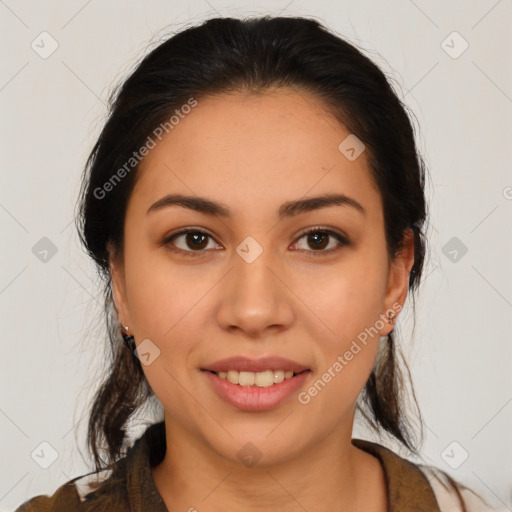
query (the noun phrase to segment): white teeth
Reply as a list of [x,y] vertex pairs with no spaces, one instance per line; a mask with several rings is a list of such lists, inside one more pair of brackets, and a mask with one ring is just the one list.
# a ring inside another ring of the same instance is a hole
[[268,387],[272,385],[274,380],[274,375],[272,371],[268,370],[266,370],[268,371],[260,372],[253,374],[255,376],[254,379],[255,384],[260,387]]
[[250,386],[254,385],[255,379],[255,374],[252,372],[250,372],[243,371],[239,373],[238,382],[241,386]]
[[281,382],[284,381],[285,376],[285,372],[282,370],[275,370],[273,373],[274,378],[273,382],[276,383],[276,384]]
[[229,370],[227,373],[227,380],[230,382],[234,384],[238,384],[239,382],[239,372],[235,370]]
[[221,371],[217,373],[218,377],[228,381],[233,384],[237,384],[246,387],[254,386],[261,387],[268,387],[282,382],[286,379],[292,378],[294,373],[293,371],[276,370],[268,370],[260,372],[252,372],[244,371],[230,370],[228,371]]

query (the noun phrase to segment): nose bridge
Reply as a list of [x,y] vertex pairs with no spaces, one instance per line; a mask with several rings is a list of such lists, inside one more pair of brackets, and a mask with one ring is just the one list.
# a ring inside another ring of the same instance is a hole
[[238,246],[233,256],[233,268],[227,277],[230,281],[222,295],[218,320],[224,328],[238,328],[254,335],[270,326],[287,325],[293,319],[293,311],[290,299],[286,292],[286,288],[277,276],[280,266],[275,255],[269,248],[265,248],[252,237],[247,237]]
[[258,295],[268,295],[267,299],[273,299],[275,295],[275,277],[271,269],[275,264],[275,258],[270,249],[264,249],[251,237],[249,237],[236,248],[237,255],[234,258],[234,274],[238,284],[237,289],[243,292],[244,287],[247,294]]

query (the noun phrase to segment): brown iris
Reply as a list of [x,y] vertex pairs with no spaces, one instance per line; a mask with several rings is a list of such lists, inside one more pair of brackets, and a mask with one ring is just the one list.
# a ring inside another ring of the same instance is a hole
[[208,243],[208,235],[200,232],[191,232],[186,235],[186,243],[189,248],[202,249],[206,247]]
[[325,233],[320,232],[316,232],[308,235],[308,244],[312,239],[314,244],[309,246],[314,248],[318,249],[322,249],[324,248],[328,245],[328,241],[329,235]]

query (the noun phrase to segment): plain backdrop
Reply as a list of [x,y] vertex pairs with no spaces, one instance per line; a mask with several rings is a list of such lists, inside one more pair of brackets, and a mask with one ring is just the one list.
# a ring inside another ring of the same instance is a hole
[[[100,377],[105,354],[100,290],[94,267],[80,248],[73,221],[81,173],[88,154],[104,122],[109,92],[147,51],[149,43],[209,17],[266,14],[315,17],[365,51],[395,82],[400,96],[417,117],[418,141],[430,173],[426,189],[432,206],[429,233],[430,254],[416,310],[416,330],[411,337],[411,310],[400,319],[404,350],[409,362],[425,424],[423,458],[484,494],[503,510],[512,510],[512,344],[512,230],[512,142],[511,1],[308,1],[237,2],[220,0],[168,1],[56,1],[0,0],[0,30],[3,56],[0,64],[1,150],[0,224],[1,392],[0,417],[1,445],[0,510],[11,510],[35,494],[52,494],[60,484],[89,470],[83,459],[87,409]],[[371,433],[356,430],[354,435],[371,437]]]

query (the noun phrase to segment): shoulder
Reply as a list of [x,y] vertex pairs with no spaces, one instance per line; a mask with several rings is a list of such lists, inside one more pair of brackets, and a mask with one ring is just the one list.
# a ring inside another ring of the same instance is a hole
[[413,506],[415,510],[426,510],[434,512],[488,512],[493,510],[490,505],[475,492],[452,478],[445,472],[435,467],[423,464],[417,464],[401,456],[390,449],[375,442],[359,439],[352,439],[352,443],[357,447],[364,450],[378,458],[382,465],[386,478],[388,496],[391,512],[406,510]]
[[385,476],[389,506],[389,512],[399,512],[406,510],[437,512],[442,512],[439,508],[436,497],[428,479],[416,464],[402,457],[387,447],[371,441],[360,439],[352,439],[352,444],[356,447],[363,450],[377,458],[380,462]]
[[[489,512],[497,510],[488,503],[476,492],[452,479],[444,472],[437,468],[421,465],[420,468],[428,479],[437,499],[441,512],[457,512],[461,511],[472,512]],[[463,508],[461,502],[463,502],[465,508]]]
[[67,483],[57,489],[53,495],[39,495],[28,500],[21,504],[14,512],[51,512],[69,510],[69,511],[80,510],[77,506],[77,498],[75,488],[67,482]]
[[90,473],[75,478],[63,484],[51,495],[38,495],[22,503],[14,512],[85,512],[91,509],[90,502],[94,500],[94,494],[98,489],[109,488],[112,492],[112,487],[113,479],[111,475],[111,471],[104,471]]
[[110,512],[118,511],[139,510],[144,506],[149,510],[166,510],[163,502],[155,486],[151,472],[151,466],[160,461],[165,451],[165,430],[163,422],[149,427],[144,434],[128,449],[126,455],[107,468],[100,471],[94,471],[70,480],[58,488],[53,495],[42,495],[34,497],[20,505],[14,512],[96,512],[106,510]]

